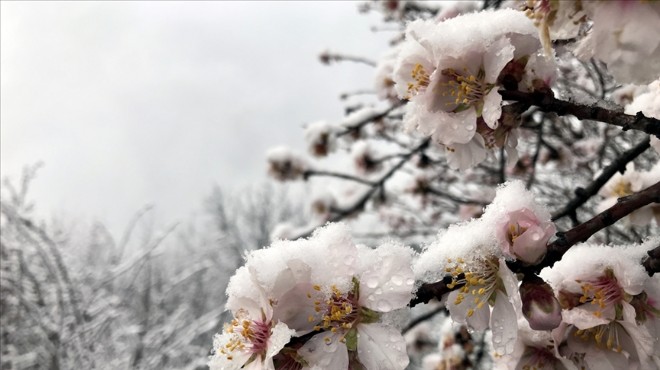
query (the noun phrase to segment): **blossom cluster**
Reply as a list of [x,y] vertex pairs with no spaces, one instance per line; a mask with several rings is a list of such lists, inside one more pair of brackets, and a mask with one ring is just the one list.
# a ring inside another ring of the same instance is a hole
[[608,247],[583,244],[572,248],[551,268],[545,268],[539,276],[525,276],[522,280],[508,268],[507,261],[515,260],[532,264],[538,263],[546,251],[547,243],[555,230],[547,212],[518,181],[500,187],[493,203],[485,211],[481,218],[450,227],[421,254],[415,265],[416,276],[422,281],[437,281],[447,274],[453,278],[448,287],[454,289],[447,297],[446,305],[453,320],[475,330],[491,329],[495,361],[502,368],[599,369],[606,364],[619,364],[621,368],[657,368],[660,364],[657,347],[660,321],[660,303],[657,299],[660,276],[650,277],[640,263],[646,251],[658,245],[660,238],[653,238],[643,245]]
[[325,369],[329,368],[404,369],[408,363],[404,340],[395,324],[397,320],[387,317],[391,313],[408,305],[412,295],[414,277],[411,266],[412,249],[394,244],[386,244],[374,249],[354,244],[346,227],[340,224],[331,224],[316,231],[311,238],[294,241],[278,241],[268,248],[255,251],[248,255],[245,265],[239,269],[229,282],[227,308],[234,318],[214,340],[214,353],[209,362],[210,369]]
[[520,112],[503,108],[499,89],[530,91],[549,89],[555,77],[554,61],[544,55],[537,31],[532,22],[520,11],[508,9],[467,14],[439,22],[435,19],[414,21],[407,26],[405,42],[401,45],[392,74],[395,89],[399,97],[408,100],[405,122],[407,128],[431,137],[446,148],[448,164],[453,168],[467,169],[483,161],[488,153],[497,147],[506,149],[512,162],[516,158],[517,132]]
[[[305,134],[311,156],[345,155],[349,170],[337,172],[314,169],[305,159],[281,148],[268,153],[270,174],[278,180],[333,176],[350,184],[341,189],[324,182],[325,189],[312,197],[312,223],[320,226],[329,220],[348,219],[378,235],[373,219],[358,217],[370,212],[399,233],[435,235],[415,245],[425,245],[418,254],[406,247],[388,243],[375,249],[355,245],[343,225],[328,224],[308,240],[277,241],[268,249],[251,253],[230,283],[228,307],[236,319],[216,340],[211,366],[216,368],[339,369],[400,369],[408,366],[405,343],[389,313],[405,308],[417,289],[440,285],[444,294],[432,303],[445,306],[449,316],[438,336],[437,352],[416,364],[429,369],[459,369],[472,365],[475,343],[469,335],[459,341],[459,332],[486,331],[488,342],[479,350],[491,349],[496,368],[549,369],[660,369],[660,277],[648,273],[640,262],[660,243],[651,220],[660,226],[660,206],[653,202],[633,211],[611,231],[592,237],[596,242],[573,245],[565,254],[561,247],[569,217],[575,227],[586,213],[602,212],[629,196],[660,183],[660,140],[651,134],[651,150],[646,151],[648,136],[638,131],[629,136],[614,125],[589,125],[536,98],[614,114],[660,118],[660,57],[660,3],[643,1],[510,1],[502,3],[502,9],[478,11],[472,2],[440,13],[411,0],[381,2],[390,20],[401,22],[403,33],[375,66],[375,93],[381,105],[347,106],[347,115],[337,126],[324,121],[308,125]],[[259,322],[262,335],[248,331],[240,347],[225,338],[251,322]],[[280,227],[274,235],[294,238],[312,231],[311,223],[306,228]],[[605,180],[600,174],[608,174],[626,158],[627,168]],[[643,153],[627,159],[635,140]],[[237,347],[240,363],[226,360]],[[591,182],[583,188],[575,188],[578,178]],[[409,351],[421,356],[422,351],[409,342]],[[552,216],[548,209],[561,209]],[[541,192],[527,190],[537,185]]]
[[[499,189],[493,202],[485,211],[481,218],[451,226],[421,254],[414,267],[416,275],[420,281],[439,281],[447,274],[453,278],[449,288],[457,288],[450,293],[447,299],[447,306],[454,321],[476,330],[492,329],[493,350],[502,355],[511,354],[517,336],[516,313],[523,311],[517,276],[507,267],[506,260],[518,260],[524,263],[536,264],[545,256],[548,240],[555,234],[555,226],[550,220],[550,215],[545,208],[536,202],[532,193],[526,190],[521,182],[513,182]],[[528,318],[534,326],[558,324],[556,312],[544,313],[545,305],[533,307]]]
[[447,286],[451,291],[443,300],[452,319],[446,321],[439,354],[425,358],[424,363],[449,367],[469,362],[467,349],[455,342],[452,322],[476,331],[490,330],[496,365],[502,368],[526,368],[599,369],[607,363],[626,368],[652,369],[660,366],[658,338],[660,334],[660,276],[650,277],[640,263],[647,251],[660,243],[660,237],[652,238],[642,245],[610,246],[583,244],[571,248],[559,262],[535,275],[516,275],[507,263],[515,260],[524,265],[535,265],[542,261],[556,229],[548,212],[518,180],[501,186],[480,218],[453,225],[443,232],[417,256],[410,248],[390,242],[373,248],[354,244],[346,225],[331,224],[319,229],[308,239],[275,242],[270,247],[252,252],[229,282],[227,308],[234,317],[216,337],[209,364],[212,369],[353,369],[404,369],[409,363],[405,340],[400,332],[400,316],[394,313],[408,306],[416,287],[423,283],[450,280]]

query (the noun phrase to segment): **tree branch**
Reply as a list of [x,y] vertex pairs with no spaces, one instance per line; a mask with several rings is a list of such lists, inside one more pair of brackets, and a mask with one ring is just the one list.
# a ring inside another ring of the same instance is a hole
[[630,129],[641,131],[660,138],[660,120],[650,117],[646,117],[640,112],[633,116],[627,114],[596,106],[591,106],[559,100],[555,98],[550,94],[537,92],[533,93],[505,90],[499,90],[503,100],[523,102],[530,106],[537,106],[541,110],[547,112],[554,112],[561,116],[568,115],[572,115],[581,120],[593,120],[602,122],[621,127],[625,131]]
[[563,209],[552,215],[552,220],[555,221],[567,215],[576,216],[576,210],[598,192],[609,180],[616,172],[624,172],[627,164],[633,160],[650,147],[650,138],[646,138],[631,149],[625,152],[604,169],[602,173],[585,188],[579,187],[575,189],[575,196]]
[[305,181],[310,177],[315,176],[323,176],[334,177],[352,181],[360,183],[365,185],[372,186],[374,185],[374,182],[354,176],[346,174],[328,171],[320,170],[307,170],[302,174]]

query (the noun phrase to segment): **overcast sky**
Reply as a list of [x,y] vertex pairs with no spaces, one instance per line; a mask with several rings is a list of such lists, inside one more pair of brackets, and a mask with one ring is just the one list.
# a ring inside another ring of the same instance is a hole
[[1,174],[17,180],[24,165],[42,161],[44,165],[31,189],[41,215],[102,221],[116,234],[142,205],[155,204],[160,223],[184,220],[201,207],[213,184],[235,188],[265,179],[264,152],[273,145],[286,144],[302,148],[302,124],[320,119],[339,120],[343,111],[337,97],[342,91],[371,87],[373,72],[369,66],[350,64],[326,67],[317,62],[318,53],[327,48],[375,58],[387,49],[388,33],[372,33],[370,27],[379,24],[379,14],[360,15],[354,2],[48,2],[1,2]]

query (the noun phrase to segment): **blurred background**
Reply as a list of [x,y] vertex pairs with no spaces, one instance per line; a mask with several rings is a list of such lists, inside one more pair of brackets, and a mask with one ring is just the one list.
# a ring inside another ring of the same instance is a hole
[[266,182],[265,151],[276,144],[303,147],[302,128],[311,121],[343,117],[342,93],[373,86],[373,68],[363,63],[344,63],[329,69],[317,61],[321,51],[332,50],[375,59],[387,49],[390,33],[371,29],[381,18],[377,13],[359,14],[357,2],[1,2],[1,169],[2,181],[2,369],[75,368],[204,368],[214,333],[222,330],[225,285],[246,251],[268,244],[272,228],[280,220],[306,217],[300,197],[291,195],[283,185]]

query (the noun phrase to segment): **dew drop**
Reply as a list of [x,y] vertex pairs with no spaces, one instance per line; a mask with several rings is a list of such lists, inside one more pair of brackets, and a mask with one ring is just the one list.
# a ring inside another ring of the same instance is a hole
[[541,234],[535,233],[532,235],[532,239],[535,241],[536,241],[540,240],[541,236],[539,235]]
[[406,281],[406,285],[413,285],[414,283],[414,279],[407,279]]
[[469,131],[473,130],[474,126],[472,125],[469,125],[465,126],[465,128],[468,132]]
[[377,307],[379,311],[384,312],[388,311],[391,309],[391,305],[386,301],[382,300],[377,303]]
[[399,275],[394,275],[391,280],[394,285],[401,286],[403,283],[403,278]]
[[451,124],[453,125],[451,126],[453,130],[457,130],[458,129],[458,125],[454,123],[455,124]]
[[383,289],[379,288],[374,292],[377,296],[378,295],[382,294],[382,290]]
[[367,287],[372,288],[374,288],[378,286],[378,281],[375,277],[371,277],[367,279],[366,283]]

